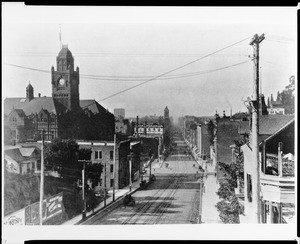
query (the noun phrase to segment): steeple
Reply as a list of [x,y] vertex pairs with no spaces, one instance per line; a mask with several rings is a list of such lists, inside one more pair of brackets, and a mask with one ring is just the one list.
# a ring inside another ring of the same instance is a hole
[[63,105],[69,110],[72,111],[76,110],[80,108],[79,101],[79,67],[74,72],[74,59],[71,52],[68,48],[68,45],[63,45],[56,59],[57,63],[57,68],[56,72],[52,66],[51,71],[52,95],[54,99]]
[[71,52],[68,48],[68,45],[65,45],[63,44],[61,49],[56,59],[57,61],[57,71],[64,71],[69,70],[74,71],[74,59]]
[[167,106],[166,106],[164,110],[164,116],[165,120],[167,118],[169,118],[169,110]]
[[34,100],[34,90],[31,84],[30,85],[30,81],[29,80],[29,84],[26,88],[26,100],[27,98],[30,102],[33,98]]

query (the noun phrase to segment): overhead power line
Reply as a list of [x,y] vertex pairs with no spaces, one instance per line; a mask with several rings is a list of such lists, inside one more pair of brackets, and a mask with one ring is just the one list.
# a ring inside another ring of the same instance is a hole
[[[143,77],[148,78],[153,78],[156,76],[110,76],[90,75],[85,75],[84,74],[80,75],[80,78],[95,80],[112,81],[142,81],[146,79],[142,79]],[[235,66],[249,62],[251,61],[248,60],[241,62],[227,66],[215,69],[201,71],[188,73],[183,73],[175,75],[165,75],[164,77],[157,79],[160,80],[165,80],[183,78],[201,75],[203,74],[229,68]],[[51,73],[51,71],[22,66],[13,64],[5,63],[3,64],[19,68],[31,70],[46,73]]]
[[[171,70],[164,73],[153,78],[147,80],[138,84],[120,91],[104,98],[97,101],[98,102],[100,102],[108,99],[112,97],[116,96],[125,92],[133,89],[149,82],[166,75],[170,73],[183,68],[197,62],[210,56],[214,54],[222,51],[238,44],[244,41],[249,39],[252,36],[250,36],[232,44],[225,47],[217,50],[204,56],[187,63]],[[90,105],[86,105],[85,107],[92,105],[92,102]]]
[[[161,79],[167,79],[182,78],[194,75],[198,75],[224,69],[242,64],[247,62],[249,61],[246,61],[232,65],[224,67],[217,69],[199,72],[188,73],[176,75],[168,75],[171,73],[178,70],[197,62],[224,50],[236,45],[252,37],[250,36],[232,44],[208,54],[196,59],[178,67],[146,80],[140,83],[120,91],[104,98],[97,101],[98,102],[100,102],[128,91],[147,83],[151,81],[159,79],[159,78],[164,76],[165,77]],[[30,70],[48,73],[51,71],[38,69],[22,66],[13,64],[5,63],[7,65]],[[80,77],[88,79],[92,79],[93,78],[99,80],[104,79],[99,77],[95,77],[91,75],[81,75]],[[81,108],[86,108],[94,104],[95,103],[91,103]],[[134,79],[134,77],[127,77],[129,78],[125,81],[128,81],[128,79]],[[108,78],[110,77],[108,76],[104,76]],[[111,76],[112,79],[115,76]],[[117,79],[113,79],[111,80],[115,80]],[[123,79],[124,81],[124,76]]]
[[[179,54],[157,53],[152,53],[147,54],[143,53],[127,53],[122,54],[114,53],[74,53],[73,57],[74,56],[81,57],[95,58],[108,57],[118,57],[127,58],[125,57],[132,58],[136,57],[141,58],[177,58],[175,57],[181,58],[198,57],[204,54],[183,54],[177,53]],[[56,55],[55,53],[39,52],[4,52],[3,55],[6,56],[15,56],[34,57],[52,57]],[[219,54],[220,56],[245,57],[248,55],[234,54],[230,53],[232,54]]]

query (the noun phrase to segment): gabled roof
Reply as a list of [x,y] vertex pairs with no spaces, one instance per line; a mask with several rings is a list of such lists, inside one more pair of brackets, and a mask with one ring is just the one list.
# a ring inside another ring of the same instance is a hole
[[21,109],[15,109],[10,112],[15,112],[18,116],[22,118],[26,117],[26,116],[23,110]]
[[22,147],[18,149],[20,150],[20,152],[23,157],[30,157],[36,149],[35,147],[27,148]]
[[14,148],[16,149],[11,149],[3,151],[5,152],[3,153],[9,156],[9,157],[18,162],[22,162],[22,161],[26,160],[25,157],[23,157],[19,149],[20,148]]
[[22,109],[24,112],[26,116],[27,116],[33,113],[33,114],[38,113],[43,109],[47,110],[49,113],[60,114],[58,113],[63,112],[67,109],[64,106],[51,97],[38,97],[29,101],[29,99],[23,98],[6,98],[4,101],[4,114],[8,114],[14,109]]
[[100,114],[105,113],[108,111],[105,108],[100,105],[97,101],[93,100],[80,100],[80,106],[83,110],[87,108],[88,109],[92,112],[94,113],[92,114]]
[[292,122],[293,124],[295,119],[294,118],[292,119],[283,126],[277,130],[271,135],[267,138],[266,137],[265,142],[269,141],[273,138],[280,133],[289,126],[292,125]]
[[271,135],[283,127],[288,123],[294,119],[294,115],[261,115],[263,116],[259,116],[259,134],[264,135]]

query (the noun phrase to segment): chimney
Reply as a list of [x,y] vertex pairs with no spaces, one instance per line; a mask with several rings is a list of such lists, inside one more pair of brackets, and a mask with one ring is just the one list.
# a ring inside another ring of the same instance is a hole
[[139,117],[137,115],[136,124],[136,132],[138,136],[138,129],[139,121]]
[[38,97],[41,97],[41,93],[38,93]]
[[223,118],[226,118],[225,111],[224,109],[223,112]]
[[232,118],[232,108],[230,111],[230,118]]

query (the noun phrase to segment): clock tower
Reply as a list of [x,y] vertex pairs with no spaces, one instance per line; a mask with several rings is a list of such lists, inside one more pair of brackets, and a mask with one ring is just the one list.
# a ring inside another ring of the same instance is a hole
[[57,63],[57,70],[55,71],[53,65],[51,69],[52,89],[52,97],[57,101],[64,105],[68,110],[72,111],[76,110],[80,108],[79,101],[79,70],[78,66],[74,71],[74,59],[67,45],[62,45],[62,48],[59,53],[56,59]]

